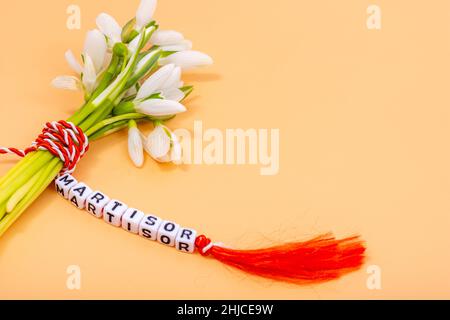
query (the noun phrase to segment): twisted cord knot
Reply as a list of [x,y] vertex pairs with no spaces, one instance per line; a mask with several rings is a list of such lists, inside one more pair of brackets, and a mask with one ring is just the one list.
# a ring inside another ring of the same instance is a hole
[[209,253],[210,248],[211,250],[212,244],[211,240],[204,235],[201,235],[197,237],[195,241],[195,245],[199,252],[202,256],[207,256]]
[[89,148],[89,143],[88,138],[82,129],[70,122],[62,120],[60,121],[47,122],[42,131],[42,132],[31,145],[31,146],[23,150],[15,148],[6,148],[0,147],[0,154],[15,154],[21,157],[25,157],[28,153],[40,150],[44,150],[48,151],[63,162],[63,168],[60,173],[60,175],[69,174],[73,173],[79,160],[82,158]]

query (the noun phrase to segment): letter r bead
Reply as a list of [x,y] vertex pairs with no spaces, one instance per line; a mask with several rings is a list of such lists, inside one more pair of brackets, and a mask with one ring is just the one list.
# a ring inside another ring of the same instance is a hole
[[175,246],[178,251],[189,253],[193,253],[195,250],[195,242],[197,234],[196,230],[185,228],[181,228],[178,233],[175,242]]

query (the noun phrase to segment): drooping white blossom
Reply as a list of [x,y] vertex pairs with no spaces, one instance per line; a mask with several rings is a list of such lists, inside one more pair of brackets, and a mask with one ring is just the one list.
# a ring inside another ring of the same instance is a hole
[[144,160],[143,150],[144,150],[143,142],[141,136],[141,134],[134,121],[132,122],[130,121],[128,132],[128,151],[130,158],[136,167],[142,167]]
[[65,53],[65,58],[69,65],[71,69],[77,73],[77,74],[81,74],[83,70],[83,68],[80,64],[75,57],[75,56],[71,50],[67,50]]
[[184,70],[188,70],[193,68],[211,65],[213,61],[211,57],[203,53],[198,51],[189,50],[187,51],[176,52],[166,57],[159,60],[160,65],[174,64],[180,67]]
[[51,83],[53,87],[60,89],[70,90],[75,91],[81,90],[82,89],[82,85],[78,77],[72,76],[59,76],[54,79],[53,79]]
[[149,23],[151,22],[155,11],[156,10],[157,2],[156,0],[141,0],[140,4],[136,13],[136,26],[137,30],[139,30],[144,27]]
[[142,85],[135,99],[141,99],[146,98],[155,93],[160,89],[161,89],[164,84],[169,78],[172,74],[173,70],[175,69],[175,65],[171,64],[162,67],[150,76]]
[[108,44],[109,44],[111,48],[115,43],[120,42],[121,42],[121,37],[122,29],[115,19],[111,16],[105,13],[102,13],[97,16],[96,23],[98,28],[108,39]]
[[181,146],[177,137],[170,129],[163,125],[158,124],[152,132],[147,137],[143,137],[144,143],[144,150],[154,159],[159,162],[171,162],[178,163],[181,161],[181,157],[182,153]]
[[156,117],[168,116],[178,114],[186,111],[186,109],[183,105],[176,101],[163,99],[148,99],[136,105],[136,111],[140,113]]
[[183,35],[179,32],[172,30],[156,30],[150,39],[151,43],[158,46],[164,51],[170,52],[172,51],[176,52],[177,51],[184,51],[192,49],[192,42],[185,39]]

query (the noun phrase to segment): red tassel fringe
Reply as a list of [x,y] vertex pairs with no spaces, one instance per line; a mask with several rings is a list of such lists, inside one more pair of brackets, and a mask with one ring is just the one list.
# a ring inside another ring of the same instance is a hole
[[336,279],[345,274],[360,268],[364,261],[365,246],[359,236],[350,237],[338,240],[331,234],[324,234],[308,241],[302,242],[289,243],[268,248],[253,250],[235,250],[218,246],[212,246],[209,250],[203,251],[212,241],[203,235],[197,237],[196,246],[201,254],[205,256],[209,255],[223,263],[249,273],[271,279],[297,283],[301,284],[316,283]]

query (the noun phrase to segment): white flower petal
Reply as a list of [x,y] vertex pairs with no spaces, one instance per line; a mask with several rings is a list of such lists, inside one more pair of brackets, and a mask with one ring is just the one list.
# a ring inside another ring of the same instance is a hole
[[139,29],[146,26],[146,25],[152,21],[152,18],[156,8],[157,2],[156,0],[141,0],[141,2],[136,13],[136,25],[138,29]]
[[140,113],[152,116],[164,116],[177,114],[186,111],[186,109],[183,105],[178,102],[170,100],[156,99],[149,99],[142,102],[136,107],[136,111]]
[[155,31],[150,39],[150,42],[155,45],[161,46],[178,44],[182,42],[184,39],[184,35],[179,32],[172,30],[159,30]]
[[178,84],[179,84],[181,80],[181,76],[182,72],[180,67],[176,66],[172,71],[172,72],[165,82],[163,84],[161,87],[163,89],[167,89],[178,88]]
[[130,127],[128,133],[128,152],[130,157],[132,161],[136,167],[142,167],[144,161],[143,150],[143,143],[140,134],[139,129],[135,127]]
[[157,161],[161,163],[167,163],[171,162],[171,158],[169,153],[161,157],[154,159]]
[[176,66],[172,64],[168,64],[158,70],[149,77],[143,84],[138,92],[136,99],[141,99],[146,98],[155,93],[159,90],[172,73],[175,67]]
[[70,50],[69,50],[65,52],[65,58],[72,70],[73,69],[77,74],[81,74],[83,69],[82,67],[75,57],[72,51]]
[[134,74],[136,74],[140,72],[147,64],[151,59],[155,58],[155,55],[160,53],[158,51],[154,51],[145,55],[137,64],[134,70]]
[[166,155],[167,155],[170,149],[170,138],[167,133],[162,126],[157,126],[149,135],[146,140],[145,150],[153,157],[151,158],[157,159]]
[[92,60],[88,54],[86,54],[84,58],[85,62],[85,64],[82,76],[82,82],[84,86],[87,93],[91,93],[94,91],[96,84],[96,80],[97,80],[95,67]]
[[189,50],[190,51],[185,51],[177,52],[159,60],[160,65],[165,65],[171,63],[175,64],[179,66],[184,70],[190,69],[195,67],[211,65],[213,62],[212,58],[205,54],[201,52]]
[[105,37],[99,30],[95,29],[88,32],[86,37],[84,49],[84,55],[89,55],[95,67],[95,71],[96,70],[98,74],[103,68],[107,51],[107,45]]
[[75,91],[81,90],[81,85],[80,81],[77,77],[71,76],[60,76],[53,79],[51,83],[53,87],[60,89],[63,89]]
[[175,52],[191,50],[192,48],[192,42],[188,40],[183,40],[185,41],[181,42],[178,44],[169,45],[165,45],[160,47],[161,49],[162,50],[166,52]]
[[166,100],[170,100],[178,102],[180,102],[185,96],[184,92],[177,88],[171,88],[169,89],[165,89],[162,91],[162,95]]
[[100,31],[111,40],[110,46],[111,44],[111,46],[118,42],[121,42],[121,37],[122,29],[115,19],[111,16],[105,13],[102,13],[97,17],[96,22],[97,26]]

